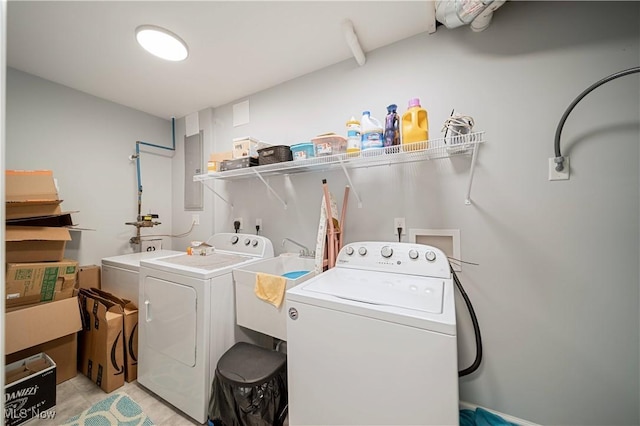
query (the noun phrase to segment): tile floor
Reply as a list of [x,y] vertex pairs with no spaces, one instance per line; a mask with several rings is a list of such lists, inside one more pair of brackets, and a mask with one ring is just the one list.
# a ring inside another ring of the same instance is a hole
[[[94,404],[104,399],[109,395],[102,390],[85,376],[79,372],[77,376],[58,385],[56,389],[57,399],[55,419],[38,419],[30,421],[27,426],[52,426],[60,424],[90,407]],[[126,384],[111,393],[124,392],[135,401],[157,426],[184,426],[199,425],[196,421],[188,417],[177,409],[164,401],[134,381]]]

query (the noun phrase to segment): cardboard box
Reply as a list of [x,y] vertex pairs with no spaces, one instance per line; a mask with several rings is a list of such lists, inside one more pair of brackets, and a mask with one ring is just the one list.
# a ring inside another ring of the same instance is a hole
[[74,225],[70,214],[76,212],[62,212],[62,213],[43,216],[15,218],[7,218],[6,225],[17,226],[30,226],[53,227],[73,227]]
[[33,171],[17,170],[6,170],[5,177],[6,218],[10,219],[54,215],[60,214],[60,202],[52,171],[50,170],[37,170]]
[[223,161],[233,159],[233,151],[226,151],[228,152],[211,153],[208,163],[207,170],[209,172],[215,172],[220,171],[220,163]]
[[83,288],[87,289],[94,288],[101,289],[101,271],[100,266],[96,265],[85,265],[79,267],[77,284],[77,288]]
[[6,307],[12,307],[63,299],[72,297],[75,286],[78,267],[78,262],[73,260],[64,260],[60,262],[18,263],[6,263]]
[[29,307],[8,309],[5,315],[5,346],[6,362],[10,363],[40,352],[45,352],[57,363],[58,383],[76,376],[77,369],[77,333],[82,327],[77,296],[72,298],[48,303],[44,303]]
[[59,384],[76,376],[78,371],[77,364],[77,333],[73,333],[11,354],[5,356],[5,363],[8,364],[42,352],[47,354],[56,364],[56,384]]
[[12,426],[19,425],[33,418],[48,418],[43,413],[56,405],[56,363],[43,352],[25,359],[7,365],[5,369],[6,376],[5,397],[5,426]]
[[80,289],[78,297],[80,301],[82,323],[83,329],[79,334],[78,355],[79,370],[103,390],[108,393],[124,385],[125,374],[123,332],[123,308],[118,304],[98,296],[86,289]]
[[60,200],[56,201],[13,202],[6,202],[6,220],[37,217],[54,216],[62,214],[60,203],[63,201]]
[[7,202],[55,201],[59,199],[52,171],[50,170],[5,170],[5,197]]
[[48,227],[14,226],[7,226],[5,232],[6,247],[5,258],[5,262],[32,262],[55,261],[62,261],[64,257],[64,253],[66,242],[71,240],[69,230],[65,228]]
[[91,291],[104,298],[112,301],[120,305],[123,309],[123,334],[125,369],[125,380],[130,383],[137,378],[138,336],[138,308],[131,301],[117,297],[111,293],[94,288]]

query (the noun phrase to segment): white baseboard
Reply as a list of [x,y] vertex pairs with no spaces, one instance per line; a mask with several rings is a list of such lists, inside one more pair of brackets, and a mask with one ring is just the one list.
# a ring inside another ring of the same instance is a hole
[[541,426],[537,424],[523,419],[522,419],[503,413],[493,410],[474,404],[462,401],[460,401],[459,404],[460,409],[465,409],[474,410],[479,407],[487,411],[497,415],[509,422],[522,426]]

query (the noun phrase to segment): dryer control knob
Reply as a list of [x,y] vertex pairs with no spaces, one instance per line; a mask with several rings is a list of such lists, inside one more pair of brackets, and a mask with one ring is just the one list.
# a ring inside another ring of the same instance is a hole
[[381,255],[385,258],[389,258],[391,257],[393,253],[393,249],[391,247],[387,246],[383,246],[381,249]]
[[366,255],[367,253],[367,249],[365,247],[361,247],[358,249],[358,253],[362,256]]
[[258,245],[258,240],[254,240],[253,239],[252,244],[253,247],[257,247]]
[[234,235],[233,237],[232,235],[231,242],[232,244],[236,244],[237,243],[239,239],[238,236]]
[[353,255],[354,251],[353,247],[349,246],[347,246],[345,250],[345,253],[350,256]]
[[435,252],[431,251],[427,251],[425,255],[426,259],[431,262],[436,260],[436,256]]
[[248,238],[244,240],[244,243],[247,247],[251,242],[252,241]]
[[411,249],[408,253],[409,257],[414,260],[418,258],[419,256],[418,251],[414,249]]

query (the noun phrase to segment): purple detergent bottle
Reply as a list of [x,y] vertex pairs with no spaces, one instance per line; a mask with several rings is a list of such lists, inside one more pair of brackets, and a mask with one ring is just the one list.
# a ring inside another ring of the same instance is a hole
[[384,143],[384,147],[392,146],[400,144],[399,129],[399,118],[397,112],[397,104],[392,104],[387,107],[388,114],[386,116],[385,122]]

